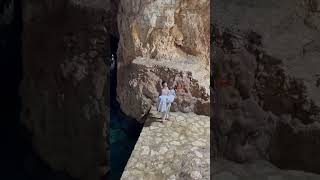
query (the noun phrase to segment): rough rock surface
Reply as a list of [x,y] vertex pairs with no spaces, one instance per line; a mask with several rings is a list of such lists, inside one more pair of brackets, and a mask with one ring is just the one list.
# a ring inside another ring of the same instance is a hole
[[171,107],[172,111],[193,112],[200,114],[209,115],[210,111],[210,98],[208,93],[209,81],[209,75],[205,72],[200,72],[204,67],[196,61],[192,59],[190,59],[183,61],[157,61],[146,58],[136,58],[130,65],[130,69],[125,73],[129,75],[121,79],[121,84],[127,88],[125,92],[118,96],[120,102],[124,102],[121,107],[123,111],[127,113],[127,115],[134,117],[139,117],[138,121],[145,121],[142,117],[148,113],[152,105],[157,104],[159,93],[160,92],[162,79],[166,79],[168,83],[169,87],[177,85],[177,86],[181,87],[177,89],[177,96]]
[[[213,109],[215,129],[214,133],[217,146],[220,155],[235,161],[244,162],[260,159],[270,160],[281,168],[298,169],[320,173],[319,168],[319,155],[315,152],[320,150],[317,142],[319,138],[319,128],[317,124],[320,120],[319,68],[320,64],[318,60],[320,53],[319,45],[320,41],[319,30],[319,1],[315,0],[249,1],[232,0],[230,1],[217,1],[213,7],[213,16],[218,18],[213,19],[212,25],[214,44],[213,48],[214,56],[213,74],[214,78],[214,98]],[[303,146],[308,148],[299,149]]]
[[209,142],[210,134],[210,118],[207,116],[197,115],[193,113],[170,112],[170,119],[161,123],[161,114],[152,109],[126,167],[121,179],[126,180],[150,179],[155,180],[169,179],[172,180],[178,179],[189,180],[206,180],[210,179],[210,146]]
[[54,169],[58,171],[65,171],[73,177],[92,180],[100,178],[106,171],[106,131],[105,127],[106,119],[105,99],[106,67],[104,61],[106,49],[106,21],[102,21],[106,15],[105,3],[101,1],[98,8],[89,4],[75,4],[71,1],[49,1],[36,0],[23,2],[23,81],[21,87],[21,91],[23,111],[21,116],[23,121],[32,133],[32,140],[35,151]]
[[[164,80],[170,82],[169,86],[174,84],[174,79],[180,72],[188,76],[189,71],[194,67],[192,63],[199,67],[204,67],[198,72],[193,72],[191,77],[182,78],[181,90],[186,87],[185,91],[189,91],[185,97],[180,96],[181,101],[177,101],[176,110],[185,111],[193,111],[200,114],[209,114],[209,105],[206,99],[199,101],[193,101],[201,94],[209,95],[209,72],[210,67],[209,58],[210,35],[209,12],[209,0],[198,1],[194,0],[139,0],[135,1],[127,0],[121,0],[118,15],[118,26],[120,39],[118,53],[118,80],[117,93],[122,110],[127,114],[139,120],[146,115],[152,106],[153,98],[160,90],[157,84]],[[140,74],[133,75],[137,70],[134,63],[136,59],[140,59],[144,57],[146,65],[154,64],[153,69],[158,73],[151,73],[146,70]],[[145,82],[137,81],[137,76],[144,76]],[[177,71],[175,68],[180,66],[186,69]],[[162,66],[156,66],[157,62],[162,63]],[[191,63],[190,66],[184,65],[184,63]],[[202,108],[195,108],[203,105],[204,113]],[[205,88],[205,93],[200,89]],[[134,81],[139,85],[133,85]],[[188,86],[200,86],[195,88]],[[193,79],[199,81],[194,83]],[[147,89],[143,92],[141,89]],[[200,75],[201,79],[197,79]],[[194,92],[190,91],[197,90]]]
[[233,162],[220,159],[213,163],[213,170],[211,173],[211,179],[218,180],[316,180],[320,179],[320,175],[316,174],[309,173],[301,171],[287,170],[289,171],[279,169],[270,163],[266,161],[257,161],[250,163],[240,164]]

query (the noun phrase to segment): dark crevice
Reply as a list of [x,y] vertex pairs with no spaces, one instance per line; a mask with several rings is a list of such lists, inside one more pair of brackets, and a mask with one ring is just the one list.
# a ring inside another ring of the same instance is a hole
[[110,35],[110,43],[111,57],[110,66],[115,68],[110,68],[110,108],[111,106],[110,115],[111,120],[110,125],[110,147],[111,145],[110,160],[111,170],[109,175],[107,179],[114,180],[120,179],[127,162],[129,159],[132,151],[138,139],[143,126],[143,124],[141,124],[137,121],[125,115],[121,110],[119,102],[117,100],[117,58],[118,42],[119,40],[117,36]]
[[[24,155],[26,142],[21,131],[22,127],[20,123],[21,99],[19,93],[19,87],[21,79],[21,66],[22,62],[21,53],[21,34],[22,28],[21,9],[21,5],[19,1],[15,1],[13,14],[10,15],[14,19],[8,24],[0,24],[0,36],[1,70],[1,82],[5,85],[1,88],[2,92],[1,94],[2,110],[1,119],[3,120],[2,124],[4,128],[2,132],[5,135],[1,137],[9,138],[2,141],[1,149],[5,152],[2,153],[3,157],[2,161],[1,161],[8,171],[3,171],[9,173],[14,173],[13,176],[22,177],[21,168],[22,170],[21,163]],[[0,16],[3,16],[5,8],[3,8],[13,1],[6,1],[2,2],[0,12]],[[16,171],[21,171],[18,173],[14,172]]]

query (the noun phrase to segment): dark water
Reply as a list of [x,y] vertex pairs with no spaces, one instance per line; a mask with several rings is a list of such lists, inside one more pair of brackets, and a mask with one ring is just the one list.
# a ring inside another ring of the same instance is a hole
[[111,175],[110,180],[116,180],[120,179],[127,162],[130,157],[132,151],[138,139],[143,125],[134,120],[127,117],[119,110],[112,110],[111,113],[110,135],[111,151],[110,157],[111,165]]
[[[116,91],[117,83],[117,74],[116,69],[111,69],[110,90],[110,103],[111,109],[110,116],[111,120],[110,125],[110,139],[111,151],[110,155],[111,171],[108,179],[113,180],[120,180],[121,176],[133,149],[138,139],[143,126],[143,124],[138,123],[136,120],[128,117],[121,111],[120,106],[116,99],[117,95]],[[111,51],[115,61],[115,68],[117,63],[117,58],[118,38],[111,36]]]

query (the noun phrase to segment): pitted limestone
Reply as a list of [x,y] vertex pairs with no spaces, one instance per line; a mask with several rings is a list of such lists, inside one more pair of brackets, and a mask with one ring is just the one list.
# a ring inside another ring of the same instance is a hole
[[140,135],[140,137],[128,162],[121,179],[123,180],[138,179],[165,179],[172,180],[179,179],[204,180],[209,179],[210,175],[209,171],[210,161],[210,133],[210,118],[206,116],[200,116],[190,113],[172,112],[169,120],[161,122],[161,115],[154,110],[151,110],[151,112]]

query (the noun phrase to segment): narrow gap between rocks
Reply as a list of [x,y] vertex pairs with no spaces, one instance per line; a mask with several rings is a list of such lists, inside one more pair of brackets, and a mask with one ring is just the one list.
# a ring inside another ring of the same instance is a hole
[[111,65],[110,72],[111,76],[110,81],[110,107],[110,142],[111,150],[110,154],[111,172],[108,179],[112,180],[116,180],[120,179],[128,160],[129,160],[131,154],[138,139],[143,126],[143,124],[138,123],[138,121],[127,116],[121,111],[120,105],[117,100],[117,89],[116,91],[117,83],[117,54],[118,44],[119,38],[112,35],[110,35],[111,59]]

